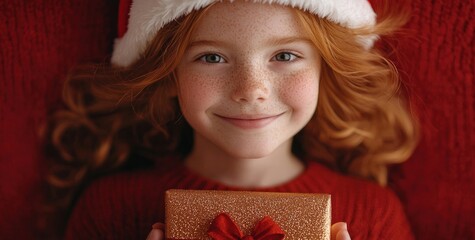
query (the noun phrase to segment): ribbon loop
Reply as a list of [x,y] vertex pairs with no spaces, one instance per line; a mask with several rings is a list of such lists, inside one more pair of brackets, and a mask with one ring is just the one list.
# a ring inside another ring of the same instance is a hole
[[256,226],[253,231],[252,235],[244,236],[240,228],[236,224],[230,217],[227,213],[221,213],[214,219],[208,231],[208,235],[214,240],[280,240],[284,239],[285,233],[271,218],[267,216],[262,219]]

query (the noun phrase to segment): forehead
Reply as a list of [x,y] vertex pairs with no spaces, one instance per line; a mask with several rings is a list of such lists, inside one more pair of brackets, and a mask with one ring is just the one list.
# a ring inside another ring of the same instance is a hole
[[257,38],[260,37],[280,37],[285,36],[302,37],[306,35],[299,22],[295,9],[277,4],[271,4],[255,3],[247,1],[236,1],[232,2],[219,2],[214,4],[206,10],[197,27],[194,33],[194,39],[206,38],[231,39],[247,37]]

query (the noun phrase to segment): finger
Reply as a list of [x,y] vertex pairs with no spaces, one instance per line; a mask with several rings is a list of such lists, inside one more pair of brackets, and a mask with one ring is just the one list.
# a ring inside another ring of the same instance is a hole
[[339,222],[334,224],[331,226],[331,240],[346,240],[350,239],[349,236],[349,234],[347,228],[347,224],[343,222]]
[[344,229],[345,230],[341,230],[337,233],[336,238],[336,240],[351,240],[351,238],[349,234],[348,230]]
[[147,238],[147,240],[162,240],[164,239],[163,232],[162,230],[156,229],[152,229]]
[[164,233],[165,225],[162,223],[157,222],[152,225],[152,229],[147,238],[147,240],[163,240],[164,238]]

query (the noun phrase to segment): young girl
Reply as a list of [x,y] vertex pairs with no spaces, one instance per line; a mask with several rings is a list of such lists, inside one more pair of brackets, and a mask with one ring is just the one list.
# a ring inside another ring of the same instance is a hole
[[[349,239],[348,231],[354,239],[411,239],[412,235],[401,205],[392,192],[361,178],[373,179],[384,186],[387,165],[404,161],[413,151],[416,141],[415,126],[396,91],[398,86],[397,70],[373,47],[378,34],[386,33],[401,23],[401,18],[387,16],[376,25],[374,11],[366,0],[319,0],[203,1],[135,0],[132,4],[127,32],[116,42],[111,65],[86,67],[75,72],[66,83],[64,97],[68,109],[57,113],[51,124],[51,142],[59,154],[49,177],[50,183],[64,192],[58,198],[65,208],[75,203],[67,224],[66,235],[67,239],[145,239],[153,223],[164,222],[164,192],[171,188],[317,193],[332,194],[332,220],[335,224],[332,228],[332,239]],[[150,233],[149,239],[163,239],[163,232],[158,227]]]

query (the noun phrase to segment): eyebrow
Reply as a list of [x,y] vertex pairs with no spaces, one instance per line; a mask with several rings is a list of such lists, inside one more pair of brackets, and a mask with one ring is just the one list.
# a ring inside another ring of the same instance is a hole
[[313,44],[313,43],[309,38],[297,37],[287,37],[283,38],[271,39],[271,40],[267,42],[267,44],[272,45],[283,45],[297,42],[301,42]]
[[189,47],[202,46],[202,45],[207,46],[214,46],[223,47],[227,45],[225,42],[209,40],[198,40],[190,43]]

